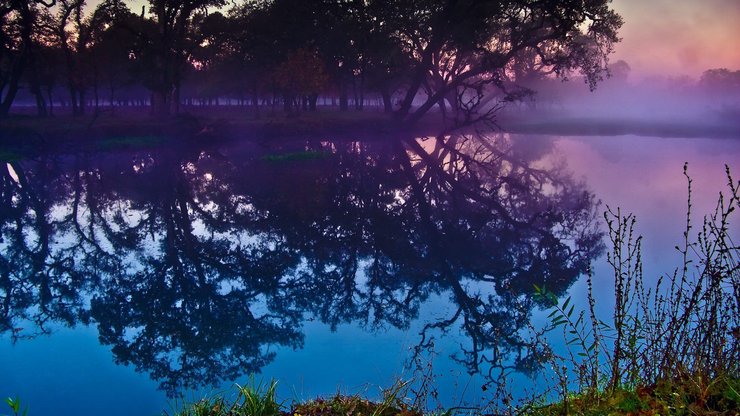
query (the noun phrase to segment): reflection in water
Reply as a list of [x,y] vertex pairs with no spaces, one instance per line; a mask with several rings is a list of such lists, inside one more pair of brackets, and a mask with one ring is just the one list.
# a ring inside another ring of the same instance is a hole
[[116,360],[150,374],[169,394],[258,371],[276,357],[269,346],[303,346],[302,322],[315,318],[336,328],[340,323],[352,323],[374,331],[390,326],[405,329],[419,317],[420,307],[433,295],[447,295],[455,311],[450,317],[424,322],[418,346],[427,346],[437,331],[459,326],[468,340],[456,356],[473,373],[511,360],[521,368],[532,366],[534,358],[518,332],[525,327],[534,304],[531,296],[534,283],[562,294],[601,251],[600,234],[594,226],[594,198],[561,169],[545,168],[539,161],[550,151],[546,142],[513,143],[507,136],[473,137],[463,135],[387,142],[310,141],[261,146],[251,143],[226,150],[165,149],[127,154],[60,156],[8,164],[1,174],[0,330],[19,340],[48,331],[49,323],[97,325],[101,343],[111,346]]

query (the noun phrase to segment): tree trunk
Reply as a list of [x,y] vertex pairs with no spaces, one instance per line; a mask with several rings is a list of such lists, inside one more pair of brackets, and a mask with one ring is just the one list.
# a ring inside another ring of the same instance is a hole
[[86,106],[85,93],[84,88],[79,88],[79,115],[83,115],[85,114]]
[[19,88],[19,81],[22,74],[24,63],[25,65],[25,52],[21,52],[21,56],[19,56],[17,61],[15,61],[12,68],[8,85],[8,90],[0,106],[0,117],[4,117],[8,115],[11,107]]
[[53,94],[53,88],[50,84],[47,88],[48,106],[48,114],[53,116],[54,112],[53,111],[54,107],[53,100],[52,92]]
[[151,93],[151,107],[152,115],[160,117],[164,117],[170,114],[169,107],[168,96],[167,92],[161,91],[155,91]]
[[256,81],[255,81],[252,86],[252,102],[254,110],[254,115],[255,119],[259,119],[260,117],[260,109],[259,100],[258,89]]
[[348,99],[348,95],[346,86],[344,82],[341,82],[340,87],[340,92],[339,101],[340,111],[348,111],[349,107]]
[[382,90],[381,92],[383,107],[385,113],[391,113],[393,110],[392,100],[391,95],[387,90]]

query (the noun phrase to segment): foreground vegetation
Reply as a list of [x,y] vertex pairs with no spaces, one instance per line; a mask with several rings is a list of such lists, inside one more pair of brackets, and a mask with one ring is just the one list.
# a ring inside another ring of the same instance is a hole
[[[655,385],[591,394],[575,394],[558,403],[541,405],[533,402],[512,411],[501,411],[505,414],[540,416],[575,415],[740,415],[740,379],[723,377],[710,380],[696,380],[688,378],[683,380],[663,381]],[[194,403],[187,404],[173,411],[172,416],[295,416],[299,415],[342,416],[352,415],[379,416],[419,416],[424,415],[449,416],[455,414],[488,415],[491,408],[454,408],[426,411],[413,407],[401,397],[405,384],[399,384],[385,392],[383,400],[372,401],[357,395],[347,395],[337,394],[331,397],[287,404],[278,402],[275,395],[275,381],[266,386],[238,386],[236,399],[228,400],[223,397],[204,398]]]

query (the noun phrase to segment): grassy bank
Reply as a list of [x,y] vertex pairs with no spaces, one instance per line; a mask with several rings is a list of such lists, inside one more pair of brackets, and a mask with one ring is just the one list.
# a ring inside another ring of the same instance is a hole
[[[130,137],[154,136],[166,139],[210,140],[216,138],[265,140],[275,138],[329,135],[333,138],[372,139],[403,131],[407,135],[436,135],[445,129],[445,122],[438,112],[432,111],[411,129],[393,120],[389,114],[374,110],[342,112],[332,108],[322,108],[315,112],[304,112],[289,115],[282,112],[265,109],[256,114],[252,109],[237,107],[183,107],[181,114],[164,118],[152,117],[147,107],[105,109],[99,113],[78,117],[63,114],[42,118],[31,115],[17,114],[0,120],[0,147],[22,143],[49,146],[64,146]],[[488,125],[483,128],[499,128],[505,132],[522,134],[615,136],[627,134],[660,137],[681,137],[740,138],[740,122],[717,122],[710,120],[662,119],[646,120],[615,118],[591,118],[551,113],[505,111],[498,115],[497,126]]]
[[77,117],[63,115],[41,118],[30,115],[16,115],[0,120],[0,141],[6,142],[18,139],[63,142],[89,141],[121,136],[139,136],[146,135],[188,137],[260,138],[330,134],[353,135],[365,132],[372,134],[386,132],[394,128],[395,124],[388,115],[378,111],[344,112],[326,110],[288,115],[280,112],[266,112],[255,114],[247,110],[231,108],[186,108],[179,114],[166,117],[152,117],[146,107],[136,108],[124,108]]
[[622,388],[612,391],[595,394],[572,394],[562,401],[550,404],[531,402],[516,408],[505,408],[483,404],[479,407],[425,409],[414,407],[415,398],[406,397],[405,384],[401,383],[385,391],[383,399],[374,401],[358,395],[336,395],[299,402],[280,402],[275,395],[276,381],[264,385],[236,386],[234,394],[210,397],[193,402],[177,405],[171,410],[164,413],[168,416],[381,416],[415,416],[430,415],[437,416],[470,415],[490,416],[494,415],[541,416],[582,415],[611,415],[620,416],[643,415],[740,415],[740,379],[721,377],[712,380],[703,380],[701,384],[696,384],[692,379],[665,381],[649,386],[639,386],[629,389]]
[[505,117],[499,122],[508,132],[522,134],[538,134],[576,136],[609,136],[632,135],[655,137],[688,138],[709,138],[740,139],[740,122],[720,122],[709,120],[688,120],[684,118],[666,119],[654,119],[650,120],[631,118],[584,117],[570,116],[554,117],[550,115],[539,117],[527,117],[517,116]]

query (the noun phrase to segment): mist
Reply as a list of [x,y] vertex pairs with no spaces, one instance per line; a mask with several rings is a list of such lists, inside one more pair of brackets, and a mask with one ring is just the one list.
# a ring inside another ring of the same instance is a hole
[[[687,76],[651,76],[640,79],[631,79],[629,65],[622,60],[611,66],[610,75],[598,84],[593,90],[579,77],[566,82],[546,77],[522,85],[532,91],[531,95],[507,107],[503,112],[504,125],[508,121],[519,123],[547,123],[561,127],[570,126],[570,132],[579,133],[579,127],[597,124],[608,129],[617,129],[615,133],[692,137],[705,133],[711,136],[736,137],[740,130],[740,71],[719,68],[705,71],[699,79],[693,79]],[[592,129],[585,128],[584,133],[593,133]]]

